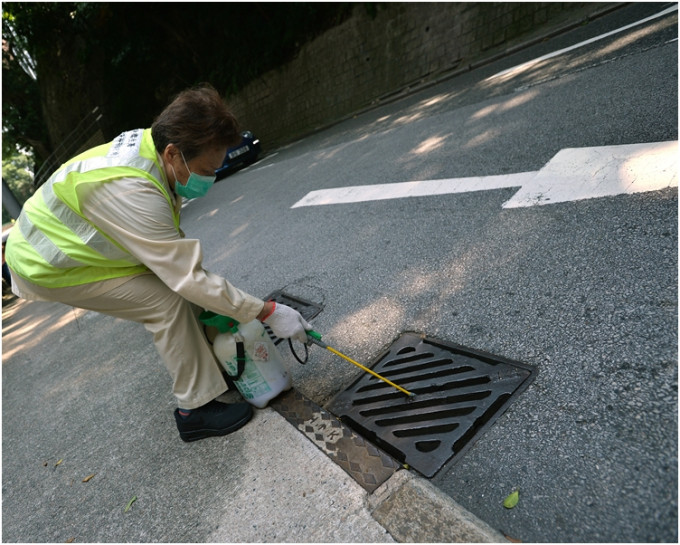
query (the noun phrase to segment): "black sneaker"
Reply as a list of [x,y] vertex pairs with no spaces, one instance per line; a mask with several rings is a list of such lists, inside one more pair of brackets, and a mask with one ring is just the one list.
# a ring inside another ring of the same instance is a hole
[[180,435],[180,438],[186,442],[194,441],[211,436],[220,436],[228,434],[237,430],[246,424],[251,418],[253,413],[251,405],[247,403],[240,403],[226,404],[214,400],[199,408],[192,410],[190,415],[185,418],[179,414],[179,409],[175,409],[174,415]]

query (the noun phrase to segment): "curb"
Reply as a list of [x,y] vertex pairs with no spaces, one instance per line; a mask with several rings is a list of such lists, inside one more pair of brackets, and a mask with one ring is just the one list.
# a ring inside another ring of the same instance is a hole
[[508,542],[502,534],[466,510],[424,478],[410,471],[402,469],[396,461],[353,431],[334,415],[316,404],[299,392],[292,390],[272,400],[270,406],[328,457],[335,464],[352,477],[367,492],[367,507],[372,517],[398,542],[424,542],[433,543],[478,542],[489,543]]
[[500,543],[508,541],[502,534],[467,511],[429,482],[407,471],[402,470],[396,473],[369,497],[369,506],[373,518],[385,528],[396,541],[401,542],[453,543]]

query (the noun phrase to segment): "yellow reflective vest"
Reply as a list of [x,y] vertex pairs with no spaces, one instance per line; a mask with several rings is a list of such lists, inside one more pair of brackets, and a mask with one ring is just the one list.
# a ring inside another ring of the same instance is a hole
[[148,270],[146,266],[89,221],[81,212],[79,192],[85,184],[100,184],[124,177],[144,178],[154,183],[165,197],[173,213],[174,223],[179,233],[179,216],[162,181],[162,173],[149,129],[138,129],[123,133],[111,142],[85,152],[66,163],[26,202],[6,244],[5,259],[13,273],[37,285],[50,288],[66,287],[133,275]]

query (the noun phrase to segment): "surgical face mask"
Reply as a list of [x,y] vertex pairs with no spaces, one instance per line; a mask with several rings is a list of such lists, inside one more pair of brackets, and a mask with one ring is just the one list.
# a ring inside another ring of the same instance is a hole
[[185,185],[182,185],[177,179],[174,169],[171,167],[175,176],[175,192],[181,196],[190,199],[205,196],[209,189],[214,183],[216,179],[216,175],[210,176],[199,175],[191,171],[188,166],[182,152],[180,152],[186,167],[190,174],[190,175]]

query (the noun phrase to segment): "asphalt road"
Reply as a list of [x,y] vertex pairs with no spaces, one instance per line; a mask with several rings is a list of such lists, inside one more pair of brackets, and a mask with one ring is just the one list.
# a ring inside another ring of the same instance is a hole
[[[492,527],[524,541],[676,541],[677,533],[677,189],[510,210],[501,208],[516,190],[510,189],[290,209],[310,191],[338,187],[538,171],[561,149],[677,140],[677,11],[559,55],[509,77],[492,77],[505,69],[601,35],[659,12],[669,4],[634,4],[559,37],[362,114],[269,154],[255,165],[220,182],[206,200],[189,202],[184,212],[185,231],[204,240],[207,266],[260,297],[281,288],[325,305],[314,326],[330,344],[360,361],[369,362],[404,331],[414,331],[537,366],[538,378],[459,462],[441,469],[432,482]],[[357,376],[355,368],[313,347],[310,364],[293,368],[296,387],[315,402],[325,404]],[[512,510],[502,508],[503,498],[518,487],[521,502]]]
[[[406,182],[539,171],[562,149],[677,141],[677,12],[547,59],[509,77],[493,77],[502,71],[622,27],[661,11],[670,5],[641,3],[625,6],[600,19],[501,60],[428,87],[268,153],[260,162],[217,183],[206,198],[186,203],[182,229],[203,241],[206,267],[259,297],[282,288],[325,306],[313,324],[329,344],[367,364],[404,331],[413,331],[533,365],[539,370],[536,379],[458,462],[445,465],[430,482],[493,528],[526,542],[677,542],[677,188],[515,209],[501,207],[518,188],[290,208],[311,191],[350,186]],[[354,486],[338,472],[321,475],[315,448],[304,449],[287,474],[269,470],[289,461],[277,458],[277,448],[296,441],[273,412],[262,411],[245,431],[218,442],[180,443],[170,415],[174,407],[168,378],[142,326],[78,311],[52,310],[33,322],[14,316],[7,324],[14,346],[3,358],[3,539],[50,541],[221,541],[327,539],[353,541],[352,525],[371,529],[361,535],[390,540],[365,511],[363,496],[344,507],[336,493]],[[307,365],[298,365],[284,348],[296,389],[321,406],[356,379],[358,369],[314,346]],[[296,527],[277,529],[269,514],[286,511]],[[505,510],[502,499],[519,487],[519,505]],[[139,499],[129,514],[122,510],[134,493]],[[320,482],[307,490],[305,481],[314,477]]]

